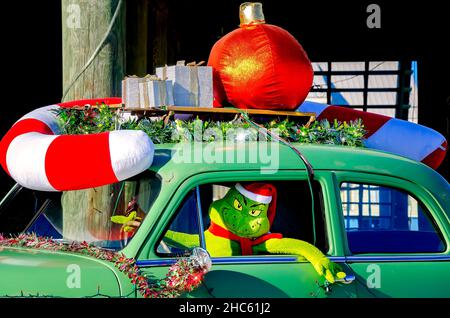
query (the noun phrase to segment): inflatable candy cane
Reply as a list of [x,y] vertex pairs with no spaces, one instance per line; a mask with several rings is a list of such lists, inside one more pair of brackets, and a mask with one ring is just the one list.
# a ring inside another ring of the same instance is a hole
[[117,182],[126,179],[142,172],[152,164],[154,153],[154,145],[148,136],[142,131],[125,130],[85,135],[59,135],[60,129],[56,115],[53,110],[63,107],[67,108],[86,105],[107,104],[121,104],[121,98],[96,99],[81,100],[53,105],[39,108],[27,114],[14,124],[0,142],[0,163],[8,174],[19,184],[30,189],[46,191],[58,191],[75,190],[96,187]]
[[306,101],[297,110],[301,112],[312,112],[316,114],[318,120],[325,119],[332,121],[336,119],[341,122],[354,120],[361,118],[367,132],[365,143],[366,147],[396,154],[418,161],[422,162],[434,169],[438,168],[445,157],[448,145],[446,139],[441,134],[434,130],[418,124],[373,113],[360,111],[340,106],[335,106]]

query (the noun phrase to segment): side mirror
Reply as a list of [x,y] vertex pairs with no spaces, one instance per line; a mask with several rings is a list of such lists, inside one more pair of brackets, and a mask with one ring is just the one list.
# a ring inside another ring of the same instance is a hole
[[190,258],[195,262],[196,266],[203,269],[206,272],[204,273],[209,272],[212,266],[212,261],[210,256],[208,252],[204,249],[200,247],[196,247],[191,250],[191,253]]

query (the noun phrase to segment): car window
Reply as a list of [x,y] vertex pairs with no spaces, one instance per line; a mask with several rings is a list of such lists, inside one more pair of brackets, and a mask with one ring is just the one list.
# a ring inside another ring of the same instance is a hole
[[46,204],[48,200],[60,197],[59,193],[37,191],[18,186],[15,191],[12,191],[0,208],[0,233],[14,236],[23,232],[30,222],[34,219],[36,215],[42,208],[42,206]]
[[147,215],[161,190],[161,180],[156,174],[150,171],[146,171],[134,177],[111,185],[78,191],[52,192],[35,191],[24,188],[19,188],[11,193],[7,200],[0,208],[0,219],[5,222],[0,222],[0,233],[7,235],[16,235],[22,233],[33,233],[39,236],[68,241],[85,241],[100,247],[117,250],[121,249],[127,245],[132,239]]
[[[313,183],[315,207],[314,220],[312,215],[311,206],[312,202],[309,187],[307,181],[270,181],[277,189],[277,199],[275,217],[269,232],[280,233],[285,237],[298,239],[313,243],[326,254],[328,250],[328,242],[325,233],[325,221],[323,199],[321,187],[317,181]],[[200,246],[199,226],[196,195],[195,188],[186,197],[177,210],[168,228],[165,232],[157,247],[157,254],[164,256],[172,256],[187,253],[193,246]],[[199,193],[203,230],[207,230],[212,224],[208,213],[211,205],[214,201],[222,199],[226,194],[235,183],[215,183],[199,186]],[[183,245],[177,243],[179,238],[187,240],[189,244]],[[315,223],[315,232],[313,225]]]
[[[164,237],[160,241],[157,248],[157,254],[164,256],[176,256],[186,254],[191,247],[199,246],[199,232],[196,202],[196,195],[195,190],[192,190],[184,199],[177,211],[175,217],[172,221],[169,228],[165,233]],[[188,246],[180,244],[178,238],[181,236],[191,238],[193,244]]]
[[57,199],[48,199],[43,205],[41,209],[45,213],[38,213],[36,217],[30,224],[26,229],[26,233],[35,233],[43,237],[51,237],[54,239],[63,239],[63,223],[61,209],[61,205],[60,194],[55,196]]
[[429,212],[423,204],[405,191],[389,187],[376,185],[357,183],[342,183],[340,191],[346,232],[350,251],[355,254],[362,253],[398,253],[441,252],[445,250],[445,245]]
[[65,240],[85,241],[100,247],[117,250],[124,248],[132,239],[147,216],[153,204],[161,191],[161,179],[151,171],[146,171],[131,178],[111,185],[80,191],[72,191],[64,192],[61,197],[62,235]]

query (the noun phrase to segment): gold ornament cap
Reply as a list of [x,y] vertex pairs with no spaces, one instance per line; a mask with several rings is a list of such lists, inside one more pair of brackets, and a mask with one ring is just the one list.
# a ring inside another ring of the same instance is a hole
[[259,24],[264,24],[265,20],[262,7],[262,3],[256,2],[245,2],[240,5],[239,13],[240,19],[240,27],[247,26],[249,26]]

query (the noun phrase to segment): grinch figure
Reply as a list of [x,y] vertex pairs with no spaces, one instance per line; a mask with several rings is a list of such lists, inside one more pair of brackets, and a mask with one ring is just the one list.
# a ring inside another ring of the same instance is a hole
[[[211,225],[205,232],[206,247],[211,256],[228,256],[262,254],[291,254],[303,257],[312,264],[319,275],[323,275],[330,283],[334,283],[336,279],[343,279],[346,275],[339,265],[332,262],[316,247],[304,241],[290,238],[283,238],[281,234],[269,232],[275,216],[276,206],[276,189],[273,185],[266,183],[253,183],[242,185],[238,183],[232,188],[227,193],[222,199],[214,201],[209,208],[209,213]],[[169,231],[165,234],[165,241],[170,244],[178,245],[188,249],[199,245],[199,239],[197,235]]]

